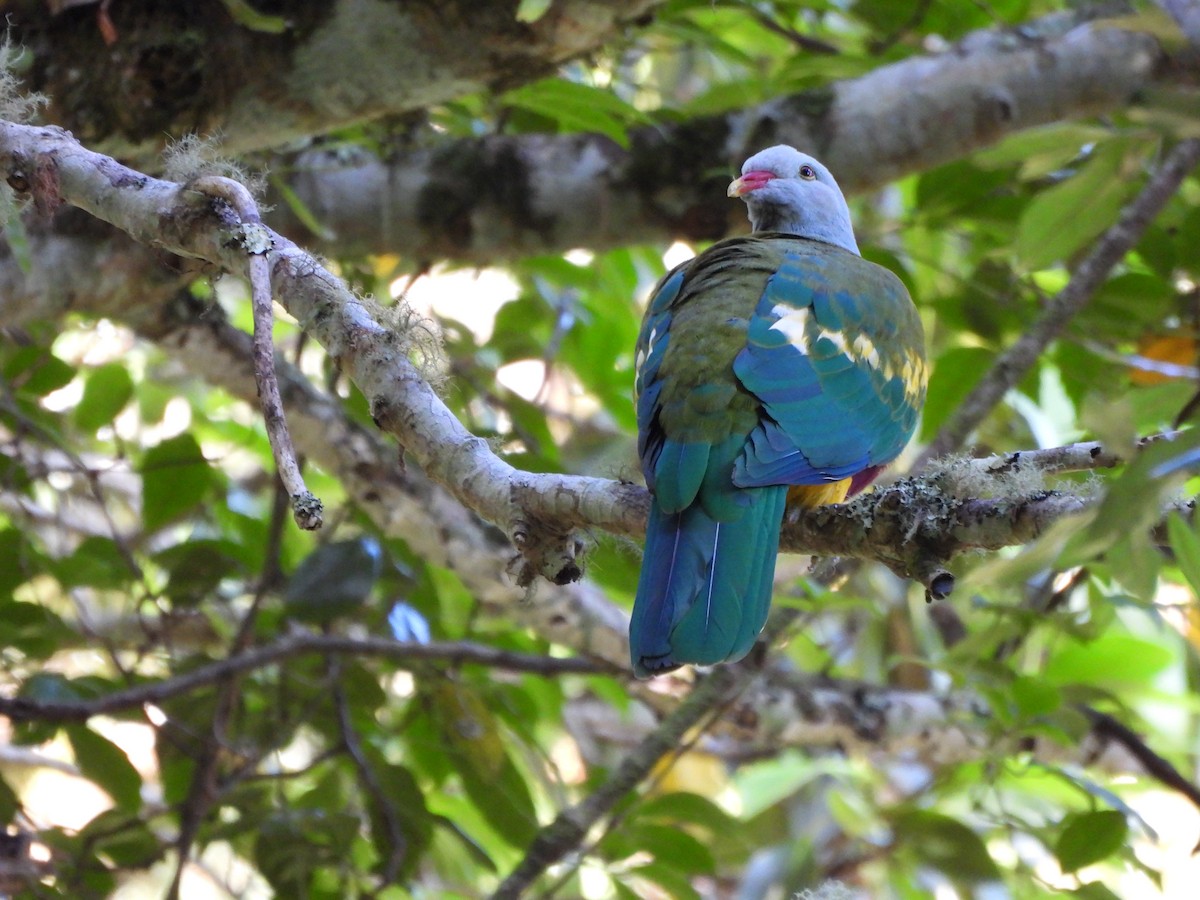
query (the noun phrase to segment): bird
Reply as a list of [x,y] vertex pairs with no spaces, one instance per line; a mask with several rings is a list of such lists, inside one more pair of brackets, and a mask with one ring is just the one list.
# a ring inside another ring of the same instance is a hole
[[640,462],[651,498],[644,553],[630,624],[631,663],[636,677],[648,678],[688,664],[708,665],[739,660],[750,651],[767,618],[783,517],[788,503],[808,507],[839,503],[867,486],[904,449],[914,432],[925,395],[927,378],[922,321],[902,281],[892,271],[861,258],[845,198],[829,169],[818,160],[785,144],[751,155],[727,191],[747,204],[752,233],[721,241],[665,274],[650,296],[636,344],[634,389]]

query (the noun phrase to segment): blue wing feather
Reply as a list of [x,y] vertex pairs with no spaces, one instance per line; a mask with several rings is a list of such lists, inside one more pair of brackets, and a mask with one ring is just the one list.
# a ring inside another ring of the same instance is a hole
[[[830,254],[812,255],[789,251],[775,276],[768,279],[747,329],[747,343],[735,359],[734,370],[741,383],[763,403],[763,421],[752,433],[745,452],[735,465],[734,482],[744,487],[774,484],[815,484],[850,477],[867,468],[888,462],[904,447],[915,425],[916,407],[906,394],[904,380],[895,370],[889,375],[879,355],[856,351],[853,339],[867,323],[875,327],[871,347],[895,335],[895,326],[825,270],[831,263]],[[832,265],[870,266],[847,253],[843,259],[832,258]],[[895,305],[910,303],[893,289]]]

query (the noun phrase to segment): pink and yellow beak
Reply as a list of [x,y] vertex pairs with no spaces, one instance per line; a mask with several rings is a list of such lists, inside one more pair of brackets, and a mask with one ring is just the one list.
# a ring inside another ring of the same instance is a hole
[[762,187],[777,176],[773,173],[761,170],[753,170],[743,174],[729,185],[727,192],[728,197],[740,197]]

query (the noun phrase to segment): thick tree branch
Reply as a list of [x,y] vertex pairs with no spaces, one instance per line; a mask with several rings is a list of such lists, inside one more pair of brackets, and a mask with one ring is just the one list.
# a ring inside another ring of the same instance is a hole
[[[1140,761],[1139,754],[1098,722],[1093,731],[1070,743],[1058,743],[1035,729],[1000,735],[990,704],[972,691],[938,692],[905,690],[853,681],[785,673],[772,668],[765,680],[749,685],[711,733],[698,741],[697,750],[734,762],[775,756],[783,749],[837,750],[874,759],[903,759],[935,769],[981,759],[990,752],[998,757],[1025,752],[1041,764],[1088,766],[1115,774],[1142,773],[1158,775]],[[601,764],[609,759],[609,747],[627,749],[638,745],[657,725],[652,716],[617,711],[600,699],[574,702],[567,724],[589,761]]]
[[[586,134],[494,136],[413,148],[387,162],[370,155],[304,154],[289,184],[332,237],[324,247],[404,254],[414,260],[460,259],[481,262],[586,247],[597,249],[672,238],[713,239],[747,228],[742,206],[725,200],[727,177],[752,152],[779,141],[806,149],[830,163],[844,189],[852,193],[879,187],[901,176],[956,159],[1020,130],[1125,107],[1150,85],[1195,73],[1190,64],[1173,60],[1151,35],[1087,21],[1087,11],[1049,16],[1015,28],[976,32],[948,49],[880,67],[863,76],[719,116],[661,123],[634,132],[627,150],[600,136]],[[281,203],[271,224],[295,237],[309,232]],[[304,238],[321,247],[321,234]]]
[[43,3],[23,4],[31,10],[9,10],[9,26],[15,39],[33,51],[30,87],[51,97],[50,116],[105,152],[148,165],[155,164],[166,138],[191,132],[222,133],[227,152],[237,154],[279,146],[353,124],[424,110],[470,93],[499,90],[551,74],[556,65],[592,51],[618,37],[627,25],[644,20],[663,0],[553,0],[535,21],[519,21],[512,0],[442,0],[436,4],[377,0],[294,0],[284,5],[278,33],[250,29],[232,21],[224,3],[210,1],[172,4],[116,3],[108,11],[117,39],[108,44],[88,8],[49,17]]
[[[1004,477],[1030,468],[1045,474],[1086,471],[1104,468],[1112,468],[1128,461],[1131,455],[1127,452],[1120,452],[1097,441],[1089,441],[1057,447],[1015,452],[962,460],[965,466],[991,477]],[[1138,439],[1135,449],[1140,450],[1157,442],[1174,438],[1179,432],[1167,432]]]

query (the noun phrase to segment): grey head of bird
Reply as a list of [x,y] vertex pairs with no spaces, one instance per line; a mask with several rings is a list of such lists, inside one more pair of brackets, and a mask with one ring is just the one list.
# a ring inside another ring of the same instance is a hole
[[829,243],[859,254],[847,203],[835,179],[826,166],[814,158],[787,145],[776,145],[754,154],[743,164],[740,177],[730,183],[728,196],[741,198],[747,203],[751,224],[755,232],[771,231],[782,232]]

